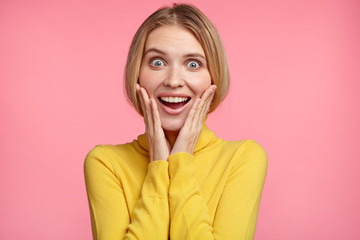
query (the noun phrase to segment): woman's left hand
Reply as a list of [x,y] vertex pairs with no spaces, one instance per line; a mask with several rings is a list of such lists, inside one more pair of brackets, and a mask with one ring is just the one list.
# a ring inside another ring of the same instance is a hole
[[213,98],[215,94],[216,86],[212,84],[203,94],[200,99],[196,99],[187,117],[183,126],[180,130],[179,134],[173,147],[170,154],[173,154],[179,152],[185,152],[193,154],[195,147],[201,132],[203,123],[208,112]]

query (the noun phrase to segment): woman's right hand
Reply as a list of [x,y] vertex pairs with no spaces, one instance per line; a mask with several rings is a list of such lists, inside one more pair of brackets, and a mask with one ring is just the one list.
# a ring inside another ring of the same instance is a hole
[[170,145],[168,141],[165,136],[165,134],[161,125],[161,121],[155,100],[150,98],[148,94],[144,88],[137,84],[136,86],[136,90],[139,97],[145,123],[146,135],[149,148],[149,152],[150,162],[157,160],[163,160],[167,161],[170,151]]

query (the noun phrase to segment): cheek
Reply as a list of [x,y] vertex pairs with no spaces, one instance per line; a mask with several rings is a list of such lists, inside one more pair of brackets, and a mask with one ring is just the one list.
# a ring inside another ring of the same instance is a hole
[[154,77],[152,73],[145,68],[146,69],[142,68],[140,69],[139,78],[139,82],[140,86],[141,86],[146,89],[149,95],[152,95],[152,93],[156,86],[155,85],[155,81],[153,81]]
[[195,80],[190,83],[192,84],[189,84],[192,89],[196,94],[197,97],[201,97],[201,96],[205,91],[207,89],[211,86],[211,79],[210,74],[203,74],[199,76],[197,76],[199,77]]
[[148,71],[146,71],[143,67],[142,65],[139,72],[139,82],[141,86],[144,86],[144,83],[146,86],[147,81],[145,80],[149,78],[149,74]]

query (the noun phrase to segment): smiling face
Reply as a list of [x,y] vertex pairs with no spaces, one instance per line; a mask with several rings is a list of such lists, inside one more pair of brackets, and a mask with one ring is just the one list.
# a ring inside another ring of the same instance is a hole
[[208,70],[206,58],[202,47],[193,34],[188,30],[182,27],[174,25],[160,27],[151,32],[146,42],[144,54],[141,65],[139,76],[139,84],[146,89],[150,97],[156,101],[162,125],[165,131],[179,131],[183,125],[195,99],[200,98],[203,93],[211,84],[211,77]]

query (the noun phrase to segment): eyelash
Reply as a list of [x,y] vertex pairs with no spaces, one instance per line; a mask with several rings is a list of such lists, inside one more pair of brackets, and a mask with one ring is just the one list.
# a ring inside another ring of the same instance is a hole
[[[189,60],[186,65],[188,68],[195,70],[195,69],[199,69],[202,65],[200,61],[192,59],[193,60]],[[193,63],[193,62],[197,64],[198,66],[195,68],[190,67],[189,64],[192,63]]]
[[[186,62],[186,67],[192,70],[196,70],[200,68],[202,65],[201,61],[195,59],[191,59]],[[155,68],[162,67],[166,65],[165,61],[162,58],[156,57],[150,59],[150,65]],[[189,67],[189,64],[195,62],[198,66],[195,68]],[[161,61],[162,65],[161,66],[157,66],[153,63],[156,61]]]
[[[155,57],[157,58],[154,58],[150,59],[150,65],[154,67],[161,67],[165,65],[165,63],[162,59]],[[161,61],[163,65],[161,66],[155,66],[154,62],[156,61]]]

